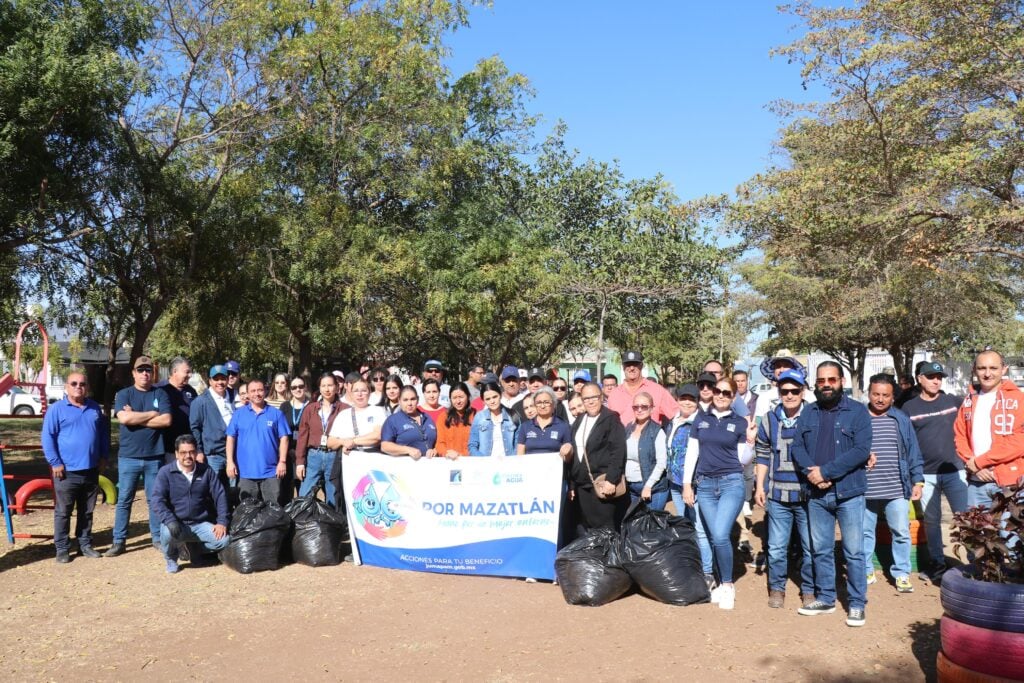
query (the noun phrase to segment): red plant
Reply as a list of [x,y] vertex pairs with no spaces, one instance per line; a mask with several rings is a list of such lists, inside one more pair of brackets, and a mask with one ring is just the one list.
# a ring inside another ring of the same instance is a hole
[[968,552],[979,579],[999,583],[1024,583],[1024,477],[1014,485],[1005,487],[995,494],[989,507],[983,505],[970,508],[963,512],[954,514],[951,535],[955,549],[964,548]]

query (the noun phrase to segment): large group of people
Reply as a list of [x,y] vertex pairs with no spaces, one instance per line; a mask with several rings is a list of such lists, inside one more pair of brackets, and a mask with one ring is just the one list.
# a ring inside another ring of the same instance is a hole
[[[864,625],[868,586],[879,579],[872,562],[877,526],[884,519],[892,539],[890,575],[899,594],[912,592],[908,506],[920,499],[931,560],[920,576],[937,584],[946,568],[941,525],[941,494],[955,512],[990,501],[997,490],[1024,477],[1024,404],[999,352],[987,349],[974,359],[975,386],[963,399],[942,392],[943,365],[929,360],[916,366],[916,385],[902,397],[892,374],[871,376],[865,405],[847,396],[842,366],[829,360],[818,365],[809,379],[802,364],[788,354],[767,358],[760,368],[773,386],[760,395],[750,390],[748,372],[740,367],[728,375],[719,361],[709,361],[694,382],[667,388],[644,374],[643,353],[631,349],[622,354],[623,378],[608,374],[596,381],[583,369],[566,378],[540,368],[503,367],[498,374],[473,365],[464,380],[448,384],[443,363],[429,359],[412,381],[382,368],[321,374],[310,393],[306,378],[275,374],[269,388],[260,377],[243,382],[236,360],[210,367],[205,392],[197,396],[189,384],[192,368],[187,358],[172,359],[169,380],[155,386],[153,359],[140,355],[132,364],[133,384],[116,393],[113,411],[119,420],[118,494],[110,558],[124,553],[133,501],[141,478],[148,502],[151,540],[174,574],[184,548],[214,553],[227,545],[232,500],[247,496],[277,503],[322,492],[327,503],[344,511],[341,459],[361,449],[410,458],[512,457],[555,452],[565,461],[562,542],[589,529],[618,527],[630,504],[642,501],[657,511],[668,505],[693,523],[712,602],[724,610],[736,607],[734,533],[752,504],[765,508],[763,551],[770,608],[784,608],[790,560],[799,558],[800,615],[832,614],[836,608],[835,528],[839,525],[848,596],[847,625]],[[100,557],[92,545],[91,522],[99,474],[110,455],[109,426],[100,407],[90,399],[84,373],[69,373],[63,398],[48,410],[43,425],[43,446],[55,480],[55,542],[57,562],[70,562],[70,517],[77,506],[76,535],[81,556]]]

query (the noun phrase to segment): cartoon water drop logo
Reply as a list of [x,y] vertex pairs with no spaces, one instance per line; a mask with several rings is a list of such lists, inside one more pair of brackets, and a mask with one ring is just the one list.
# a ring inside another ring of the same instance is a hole
[[357,522],[372,536],[379,540],[398,537],[404,533],[408,523],[397,510],[398,505],[406,491],[402,482],[397,478],[376,470],[372,471],[360,480],[352,491],[353,507]]

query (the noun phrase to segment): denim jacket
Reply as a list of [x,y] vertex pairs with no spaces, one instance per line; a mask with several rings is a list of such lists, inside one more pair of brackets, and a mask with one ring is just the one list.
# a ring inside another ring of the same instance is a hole
[[[838,499],[850,498],[867,493],[866,463],[869,458],[872,438],[871,419],[866,408],[861,404],[844,395],[840,400],[833,435],[820,435],[820,406],[816,403],[806,405],[796,424],[796,433],[792,446],[792,456],[804,477],[815,464],[814,457],[818,438],[835,438],[835,458],[820,468],[821,475],[827,481],[831,481]],[[811,485],[811,496],[815,497],[821,490]]]
[[[490,410],[486,409],[477,412],[472,423],[468,446],[469,456],[491,456],[494,434],[494,424],[491,418]],[[502,408],[501,435],[506,455],[515,455],[515,443],[514,438],[516,426],[509,412]]]
[[900,476],[905,498],[909,499],[912,493],[913,483],[924,483],[923,468],[923,458],[916,435],[908,414],[892,406],[886,414],[897,422],[899,437],[898,444]]

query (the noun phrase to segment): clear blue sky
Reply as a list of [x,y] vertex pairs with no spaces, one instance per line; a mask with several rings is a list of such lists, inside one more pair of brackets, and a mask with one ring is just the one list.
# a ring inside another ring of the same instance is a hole
[[547,133],[559,118],[568,123],[568,142],[585,156],[603,160],[618,159],[627,177],[649,177],[661,172],[683,200],[716,193],[732,193],[736,186],[768,165],[772,146],[781,123],[765,106],[777,98],[801,101],[822,97],[820,91],[802,89],[798,65],[768,56],[771,48],[794,41],[802,31],[795,16],[780,14],[771,1],[700,2],[688,0],[623,3],[606,0],[495,0],[493,8],[474,7],[469,28],[459,30],[447,40],[453,52],[449,64],[456,76],[469,70],[478,59],[498,54],[512,71],[526,75],[537,93],[530,110],[544,116],[540,132]]

